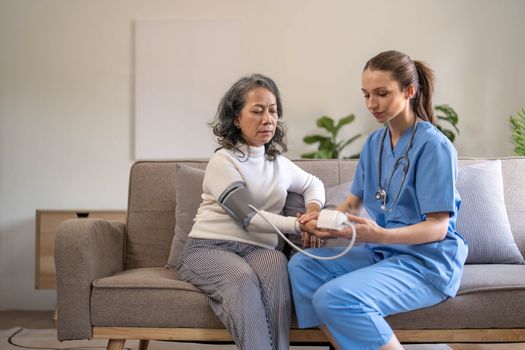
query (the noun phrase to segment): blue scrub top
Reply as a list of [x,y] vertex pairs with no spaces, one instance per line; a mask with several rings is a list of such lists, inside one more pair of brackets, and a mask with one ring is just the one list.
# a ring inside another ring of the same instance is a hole
[[[396,255],[409,255],[405,261],[418,271],[434,286],[449,296],[455,295],[459,287],[463,267],[467,254],[467,245],[465,240],[456,230],[456,219],[461,200],[456,188],[457,168],[457,155],[454,146],[435,126],[428,122],[418,122],[412,145],[408,153],[409,164],[405,181],[401,189],[404,166],[400,166],[392,175],[392,170],[397,160],[404,155],[410,142],[413,126],[402,134],[395,147],[391,146],[390,131],[385,137],[382,154],[382,188],[387,190],[387,208],[391,207],[395,197],[399,191],[399,199],[390,212],[381,209],[381,203],[375,197],[378,187],[378,155],[381,141],[385,128],[379,129],[370,134],[362,150],[351,189],[352,193],[362,199],[367,213],[383,228],[392,228],[416,224],[426,220],[426,213],[439,212],[450,212],[450,218],[446,238],[441,241],[415,245],[392,244],[388,245],[367,243],[378,261]],[[387,187],[390,177],[391,185]]]

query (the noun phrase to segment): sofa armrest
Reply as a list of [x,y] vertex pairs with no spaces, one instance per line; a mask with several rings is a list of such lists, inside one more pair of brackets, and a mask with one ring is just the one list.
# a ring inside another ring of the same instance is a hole
[[57,302],[58,320],[57,331],[59,340],[90,339],[92,335],[90,316],[90,302],[92,282],[96,279],[112,275],[124,269],[124,245],[126,227],[124,223],[99,219],[71,219],[63,222],[58,228],[55,241],[55,258],[57,285]]

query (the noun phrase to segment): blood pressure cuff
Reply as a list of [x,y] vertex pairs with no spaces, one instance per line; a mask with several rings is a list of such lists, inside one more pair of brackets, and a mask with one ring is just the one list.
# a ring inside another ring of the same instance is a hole
[[239,223],[245,231],[251,220],[256,214],[256,212],[248,206],[252,203],[252,197],[242,182],[236,182],[228,187],[219,197],[218,200],[219,205],[234,219]]

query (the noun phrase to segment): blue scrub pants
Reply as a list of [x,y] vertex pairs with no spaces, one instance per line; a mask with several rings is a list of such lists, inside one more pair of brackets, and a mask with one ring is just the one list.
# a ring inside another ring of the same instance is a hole
[[[354,248],[342,258],[326,261],[316,260],[299,253],[293,255],[288,267],[299,328],[325,326],[341,349],[350,350],[378,349],[390,341],[394,331],[383,318],[389,315],[430,306],[445,300],[447,296],[427,282],[421,274],[422,261],[409,255],[396,255],[383,259],[371,251],[365,244]],[[333,256],[340,252],[342,248],[319,248],[308,250],[314,254],[324,256]]]

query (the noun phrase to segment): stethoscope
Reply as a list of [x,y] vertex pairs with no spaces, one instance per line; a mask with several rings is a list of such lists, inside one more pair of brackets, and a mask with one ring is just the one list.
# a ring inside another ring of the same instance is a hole
[[[382,157],[384,142],[389,129],[387,126],[382,136],[378,157],[378,189],[375,195],[376,200],[381,201],[381,209],[385,211],[390,212],[394,208],[398,201],[402,189],[406,179],[409,167],[409,163],[408,152],[412,146],[416,131],[417,125],[417,119],[414,123],[409,143],[403,155],[398,158],[395,162],[388,180],[386,189],[383,189],[381,184],[382,174]],[[387,207],[387,194],[390,189],[392,178],[399,167],[402,167],[403,172],[403,176],[398,190],[391,205]]]

